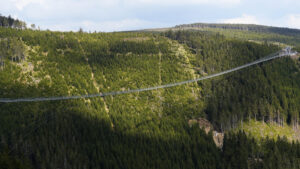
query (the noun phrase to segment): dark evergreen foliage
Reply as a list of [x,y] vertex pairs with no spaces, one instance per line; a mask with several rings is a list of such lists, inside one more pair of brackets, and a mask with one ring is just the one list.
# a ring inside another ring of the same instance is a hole
[[[190,127],[187,122],[191,119],[206,117],[220,130],[227,130],[233,127],[240,121],[250,117],[276,119],[279,111],[280,118],[292,123],[297,121],[299,110],[299,63],[289,58],[284,58],[260,65],[216,79],[167,89],[101,98],[25,103],[0,103],[0,167],[5,168],[128,168],[201,168],[205,169],[256,168],[299,168],[300,147],[299,143],[290,143],[283,139],[276,141],[266,139],[259,143],[241,132],[236,134],[225,134],[223,149],[217,148],[210,133],[206,133],[196,125]],[[40,31],[0,28],[0,55],[5,66],[0,67],[0,98],[47,97],[116,91],[160,85],[194,78],[226,70],[258,59],[279,50],[279,47],[268,43],[259,44],[240,40],[229,39],[219,34],[198,32],[172,31],[161,34],[131,32],[123,33],[84,33]],[[180,50],[187,52],[186,57]]]
[[0,27],[15,28],[21,29],[25,29],[26,27],[26,23],[17,19],[15,19],[10,16],[7,17],[3,16],[0,14]]

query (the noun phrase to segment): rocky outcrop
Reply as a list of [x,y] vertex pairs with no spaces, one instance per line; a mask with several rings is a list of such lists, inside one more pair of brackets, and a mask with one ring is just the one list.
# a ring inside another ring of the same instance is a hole
[[223,145],[224,133],[216,131],[211,123],[206,119],[202,118],[197,118],[199,119],[190,119],[188,122],[189,126],[192,127],[194,125],[199,125],[199,127],[203,129],[207,134],[211,131],[212,131],[213,135],[213,139],[216,145],[220,148],[222,148]]

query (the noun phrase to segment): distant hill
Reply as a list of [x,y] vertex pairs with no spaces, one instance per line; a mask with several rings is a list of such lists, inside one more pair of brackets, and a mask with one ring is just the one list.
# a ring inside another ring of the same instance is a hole
[[300,29],[295,29],[275,27],[259,25],[243,24],[219,24],[197,23],[193,24],[188,24],[178,25],[174,27],[166,28],[148,29],[143,31],[150,32],[165,32],[170,30],[177,31],[181,31],[185,30],[192,31],[197,31],[207,33],[218,33],[225,36],[229,38],[244,40],[253,41],[259,41],[260,44],[266,42],[275,44],[284,45],[284,44],[293,46],[300,51]]
[[175,28],[211,28],[226,29],[241,30],[257,32],[264,33],[274,33],[284,35],[292,36],[294,35],[299,36],[300,32],[300,30],[298,29],[285,28],[268,26],[259,25],[249,24],[217,24],[199,23],[194,23],[192,24],[184,24],[175,26]]

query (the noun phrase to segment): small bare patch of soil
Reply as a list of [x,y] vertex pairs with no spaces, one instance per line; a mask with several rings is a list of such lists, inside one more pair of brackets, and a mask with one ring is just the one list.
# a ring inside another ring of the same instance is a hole
[[289,56],[293,59],[297,59],[295,60],[299,59],[300,55],[298,54],[296,55]]

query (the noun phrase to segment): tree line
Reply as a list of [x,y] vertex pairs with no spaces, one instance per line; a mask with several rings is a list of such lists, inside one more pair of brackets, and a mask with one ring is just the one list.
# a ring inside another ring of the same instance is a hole
[[2,16],[0,13],[0,27],[12,28],[25,29],[26,27],[26,23],[17,19],[15,19],[10,16],[6,17],[7,16]]

